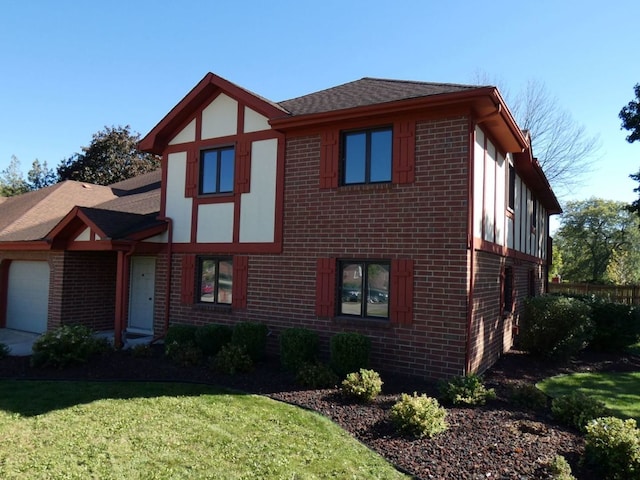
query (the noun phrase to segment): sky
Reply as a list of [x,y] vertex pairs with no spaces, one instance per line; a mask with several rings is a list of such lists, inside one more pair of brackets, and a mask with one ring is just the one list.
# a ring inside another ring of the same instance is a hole
[[546,0],[523,2],[492,0],[482,3],[469,0],[351,0],[293,1],[239,0],[181,1],[115,0],[104,2],[68,0],[0,0],[0,171],[5,169],[15,154],[25,176],[35,158],[53,167],[91,143],[92,135],[108,126],[127,125],[144,136],[210,71],[271,100],[285,100],[364,77],[470,84],[478,82],[478,76],[495,80],[508,96],[522,90],[529,81],[542,82],[557,102],[591,136],[598,136],[600,147],[595,162],[583,185],[571,192],[557,192],[562,202],[596,197],[630,203],[639,197],[633,190],[638,184],[627,177],[640,169],[640,143],[629,144],[617,113],[634,97],[633,86],[640,81],[635,0],[598,1]]

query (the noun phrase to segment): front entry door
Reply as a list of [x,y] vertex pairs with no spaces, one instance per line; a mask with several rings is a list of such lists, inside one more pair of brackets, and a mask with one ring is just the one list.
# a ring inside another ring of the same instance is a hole
[[155,258],[151,257],[137,257],[133,256],[131,260],[130,289],[129,302],[128,331],[133,333],[152,334],[153,330],[154,297],[155,285]]

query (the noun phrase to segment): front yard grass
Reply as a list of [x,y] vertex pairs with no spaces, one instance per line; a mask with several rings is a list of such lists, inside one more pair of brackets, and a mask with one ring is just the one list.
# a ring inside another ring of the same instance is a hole
[[622,418],[633,418],[640,423],[640,372],[619,372],[615,373],[578,373],[567,375],[560,375],[543,380],[536,385],[548,395],[555,398],[562,395],[566,395],[578,390],[603,402],[613,415]]
[[168,383],[0,381],[0,479],[30,478],[111,479],[219,478],[234,479],[378,478],[383,479],[406,478],[385,460],[368,449],[321,415],[258,396],[231,392],[204,385]]

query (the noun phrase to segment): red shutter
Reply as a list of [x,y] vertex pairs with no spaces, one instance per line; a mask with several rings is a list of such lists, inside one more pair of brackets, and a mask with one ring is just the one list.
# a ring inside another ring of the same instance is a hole
[[415,179],[415,121],[399,121],[394,124],[393,165],[393,183],[402,184],[413,183]]
[[413,319],[413,260],[407,259],[391,260],[391,290],[390,294],[391,298],[391,322],[404,325],[412,324]]
[[233,261],[233,276],[232,299],[232,307],[235,309],[243,309],[247,308],[248,271],[248,256],[234,256]]
[[185,193],[185,197],[188,198],[196,197],[198,194],[199,181],[198,174],[198,169],[199,157],[196,152],[187,152],[186,172]]
[[181,288],[181,304],[193,304],[195,299],[195,255],[185,255],[182,259]]
[[336,274],[335,269],[335,259],[329,258],[322,258],[317,260],[316,295],[316,314],[321,317],[333,317],[335,312],[335,278]]
[[337,188],[338,184],[339,131],[335,130],[329,130],[322,133],[321,138],[320,167],[320,189]]
[[235,176],[236,180],[235,191],[237,193],[248,193],[250,189],[251,153],[251,142],[245,141],[237,143]]

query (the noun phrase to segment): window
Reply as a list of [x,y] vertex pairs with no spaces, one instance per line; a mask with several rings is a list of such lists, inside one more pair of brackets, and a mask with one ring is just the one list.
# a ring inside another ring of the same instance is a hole
[[392,128],[383,128],[348,132],[344,133],[342,146],[343,150],[342,177],[343,184],[361,184],[391,182],[392,178]]
[[352,316],[385,319],[389,319],[389,296],[390,262],[368,261],[341,261],[339,263],[340,295],[339,314]]
[[229,258],[219,258],[203,257],[199,259],[199,288],[198,301],[201,303],[211,303],[216,304],[231,305],[232,301],[233,273],[233,261]]
[[537,292],[537,287],[536,274],[534,270],[530,270],[528,276],[528,294],[531,298],[532,297],[536,296]]
[[515,182],[516,178],[515,169],[510,163],[508,166],[508,207],[512,212],[515,207]]
[[234,147],[224,147],[215,149],[205,150],[201,152],[200,177],[200,194],[224,193],[233,192],[234,180],[234,158],[235,154]]
[[537,224],[537,202],[535,198],[533,198],[532,201],[532,206],[530,222],[531,224],[531,232],[535,232]]

